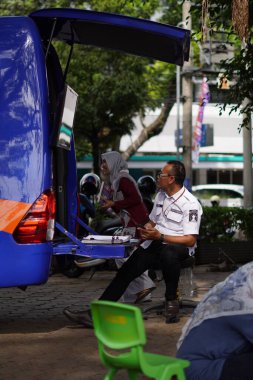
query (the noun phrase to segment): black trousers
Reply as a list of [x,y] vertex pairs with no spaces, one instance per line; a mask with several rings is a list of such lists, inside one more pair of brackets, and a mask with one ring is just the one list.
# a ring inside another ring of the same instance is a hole
[[253,378],[253,351],[249,352],[248,352],[236,355],[227,359],[226,360],[224,364],[222,373],[220,379],[221,380],[252,380]]
[[189,256],[187,247],[181,245],[165,244],[159,241],[153,241],[147,249],[140,247],[134,252],[118,271],[115,277],[100,297],[101,300],[116,301],[121,297],[132,280],[140,276],[144,272],[149,269],[158,269],[162,270],[163,276],[166,285],[165,300],[172,300],[176,299],[177,288],[180,274],[181,262]]

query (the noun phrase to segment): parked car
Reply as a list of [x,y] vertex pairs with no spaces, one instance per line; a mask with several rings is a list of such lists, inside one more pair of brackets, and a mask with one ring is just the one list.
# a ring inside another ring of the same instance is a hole
[[192,187],[192,192],[199,200],[203,206],[212,206],[211,202],[211,198],[215,195],[219,197],[220,201],[219,206],[236,207],[243,207],[244,188],[242,185],[224,184],[207,184],[205,185],[198,185]]

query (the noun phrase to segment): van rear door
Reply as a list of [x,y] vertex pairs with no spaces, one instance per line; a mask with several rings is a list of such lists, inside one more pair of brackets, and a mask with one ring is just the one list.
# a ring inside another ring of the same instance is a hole
[[75,43],[80,44],[91,45],[109,49],[118,50],[136,55],[147,57],[179,65],[183,65],[184,61],[189,59],[190,35],[189,30],[141,19],[126,16],[85,10],[56,8],[58,9],[44,9],[31,13],[30,16],[36,23],[40,31],[41,36],[44,41],[50,41],[51,38],[71,44]]

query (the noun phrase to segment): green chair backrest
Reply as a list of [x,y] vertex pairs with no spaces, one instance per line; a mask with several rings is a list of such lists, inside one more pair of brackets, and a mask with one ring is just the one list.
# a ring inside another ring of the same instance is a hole
[[[141,311],[138,307],[130,305],[107,301],[92,301],[91,308],[94,326],[94,332],[98,340],[99,354],[103,362],[109,369],[107,374],[104,379],[109,380],[114,379],[117,370],[125,368],[128,372],[129,379],[133,380],[137,380],[137,374],[142,373],[150,378],[162,380],[170,380],[175,374],[178,380],[185,380],[184,368],[190,365],[188,361],[161,355],[145,353],[142,348],[146,342],[146,334]],[[108,352],[107,348],[117,351],[123,350],[125,352],[118,352],[114,353]]]
[[118,303],[107,301],[92,301],[91,306],[94,327],[94,331],[97,338],[101,342],[106,346],[112,349],[123,349],[132,348],[138,346],[143,346],[146,342],[146,338],[145,329],[142,316],[140,309],[134,306]]

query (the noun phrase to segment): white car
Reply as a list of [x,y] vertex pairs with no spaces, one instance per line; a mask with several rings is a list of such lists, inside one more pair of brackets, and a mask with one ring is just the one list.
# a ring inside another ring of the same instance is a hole
[[215,195],[219,197],[220,201],[219,206],[236,207],[243,207],[244,188],[242,185],[222,184],[207,184],[205,185],[198,185],[192,187],[192,192],[194,196],[196,196],[203,206],[212,206],[211,201],[211,197]]

